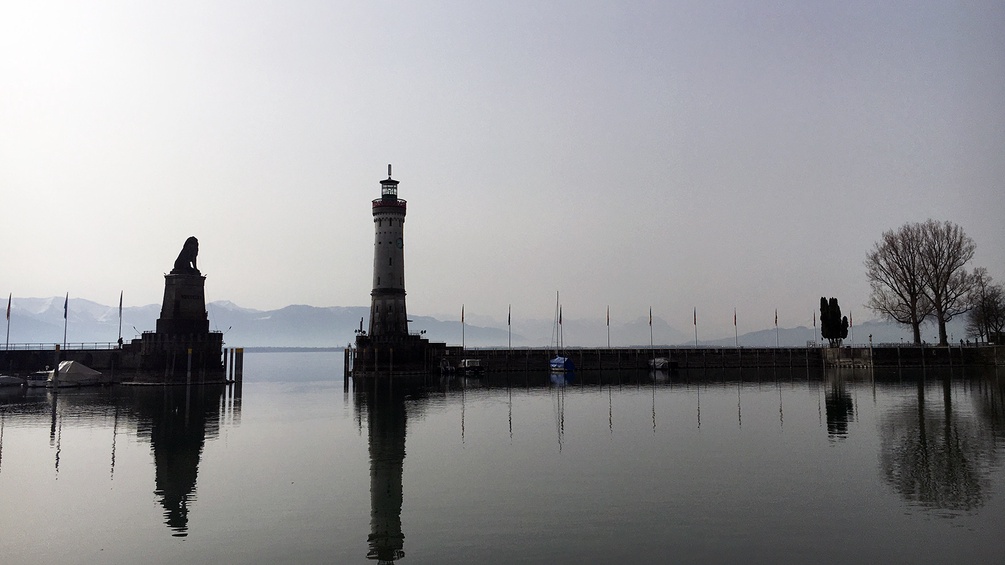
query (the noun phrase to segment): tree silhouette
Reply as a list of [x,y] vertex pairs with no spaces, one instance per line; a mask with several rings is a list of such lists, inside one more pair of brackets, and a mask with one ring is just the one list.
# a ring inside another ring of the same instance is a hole
[[934,316],[938,328],[940,345],[947,345],[946,323],[955,317],[970,310],[974,276],[964,268],[973,258],[976,246],[972,239],[956,224],[929,219],[922,223],[909,223],[894,231],[885,232],[866,257],[865,265],[872,293],[868,306],[873,310],[889,318],[912,327],[915,345],[921,343],[919,325],[930,315]]
[[841,311],[836,298],[829,298],[821,297],[820,306],[821,334],[823,338],[828,339],[831,346],[836,347],[840,346],[844,338],[848,338],[849,326],[848,317],[841,317]]

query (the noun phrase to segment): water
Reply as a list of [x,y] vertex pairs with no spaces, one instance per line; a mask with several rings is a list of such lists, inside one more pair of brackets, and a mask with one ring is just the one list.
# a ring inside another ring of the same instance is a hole
[[0,392],[0,552],[4,563],[362,563],[370,558],[411,563],[552,563],[675,562],[688,563],[1005,562],[1001,533],[1005,520],[1005,376],[928,372],[922,380],[911,374],[836,373],[819,375],[777,370],[680,375],[588,374],[563,386],[542,375],[521,374],[439,384],[427,390],[344,391],[339,353],[247,354],[243,390],[116,387],[106,390]]

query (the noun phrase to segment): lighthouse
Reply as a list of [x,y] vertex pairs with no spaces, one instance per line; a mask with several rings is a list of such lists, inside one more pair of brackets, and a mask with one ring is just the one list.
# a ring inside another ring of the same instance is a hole
[[361,318],[354,348],[346,348],[346,372],[357,379],[397,376],[423,375],[431,369],[440,367],[447,353],[446,343],[431,343],[423,336],[425,330],[409,333],[407,310],[405,302],[403,225],[406,213],[406,201],[398,198],[398,181],[391,177],[391,165],[388,165],[388,177],[380,181],[381,197],[372,201],[372,213],[374,224],[374,252],[369,331],[364,331]]
[[372,201],[372,212],[375,230],[373,276],[369,329],[369,336],[376,341],[396,341],[407,338],[408,334],[404,280],[403,225],[406,213],[406,201],[397,197],[398,182],[391,177],[391,164],[388,164],[388,178],[381,181],[381,197]]

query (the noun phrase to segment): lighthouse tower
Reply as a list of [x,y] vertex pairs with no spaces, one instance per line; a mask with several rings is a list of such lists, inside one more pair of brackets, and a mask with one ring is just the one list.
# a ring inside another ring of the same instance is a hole
[[381,198],[371,201],[375,230],[373,279],[370,311],[369,334],[374,341],[395,341],[406,338],[408,334],[404,280],[403,227],[406,212],[406,201],[397,197],[397,187],[399,183],[391,178],[391,165],[388,164],[388,179],[380,181],[381,189]]

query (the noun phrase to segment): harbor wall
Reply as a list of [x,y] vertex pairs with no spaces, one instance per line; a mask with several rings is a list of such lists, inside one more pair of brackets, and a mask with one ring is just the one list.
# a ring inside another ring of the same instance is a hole
[[[566,348],[562,354],[571,359],[577,370],[631,370],[650,369],[650,360],[661,357],[668,359],[673,369],[790,368],[826,368],[830,367],[865,368],[871,367],[912,368],[967,366],[1005,366],[1005,346],[901,346],[853,347],[847,346],[836,348],[806,347],[771,347],[761,348],[729,347],[686,347]],[[557,353],[549,348],[474,349],[451,346],[445,348],[441,362],[453,369],[459,368],[463,359],[478,359],[482,370],[490,372],[535,371],[548,369],[550,360]],[[351,351],[347,350],[347,373],[352,372]]]
[[[171,374],[180,376],[176,379],[183,383],[188,370],[187,351],[155,351],[160,356],[150,355],[150,343],[145,346],[139,339],[121,346],[114,344],[90,344],[62,349],[57,353],[54,346],[35,345],[0,351],[0,373],[21,376],[55,367],[59,361],[72,360],[104,373],[116,381],[155,378],[167,382]],[[220,380],[227,368],[227,350],[218,348],[218,343],[214,340],[208,348],[193,352],[192,374],[201,382],[208,380]]]

